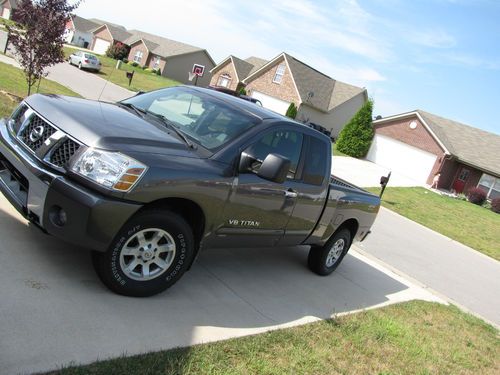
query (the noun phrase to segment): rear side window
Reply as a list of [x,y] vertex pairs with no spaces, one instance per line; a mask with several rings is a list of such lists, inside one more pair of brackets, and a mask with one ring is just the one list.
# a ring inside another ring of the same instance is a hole
[[328,144],[315,137],[309,137],[309,145],[304,166],[303,175],[303,179],[304,183],[314,185],[322,185],[327,174],[326,167],[327,169],[327,157],[329,154],[327,148]]

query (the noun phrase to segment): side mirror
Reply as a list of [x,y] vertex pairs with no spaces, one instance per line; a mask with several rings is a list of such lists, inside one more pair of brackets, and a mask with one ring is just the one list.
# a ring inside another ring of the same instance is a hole
[[262,178],[268,180],[278,183],[283,183],[286,179],[289,170],[291,165],[291,161],[283,156],[276,154],[269,154],[264,161],[260,167],[257,175]]
[[240,158],[239,167],[239,172],[243,173],[248,172],[250,171],[252,163],[256,161],[255,159],[248,154],[244,152],[243,151]]

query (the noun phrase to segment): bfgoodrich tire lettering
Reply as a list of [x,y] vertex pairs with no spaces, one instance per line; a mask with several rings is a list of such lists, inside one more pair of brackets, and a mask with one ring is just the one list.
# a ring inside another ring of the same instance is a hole
[[318,247],[312,246],[309,253],[308,260],[308,265],[311,270],[319,275],[325,276],[331,274],[338,266],[342,261],[349,249],[351,244],[351,234],[349,230],[345,229],[341,229],[332,236],[323,247]]
[[125,224],[118,234],[106,253],[94,252],[92,256],[95,270],[101,280],[108,288],[117,293],[128,296],[143,297],[154,295],[163,291],[177,282],[187,269],[194,254],[194,242],[191,228],[182,217],[169,211],[145,211],[138,214]]

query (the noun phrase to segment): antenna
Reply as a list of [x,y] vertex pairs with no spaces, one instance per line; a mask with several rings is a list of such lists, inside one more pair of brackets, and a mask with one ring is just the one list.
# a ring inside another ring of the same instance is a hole
[[97,100],[100,101],[101,97],[102,96],[105,89],[108,83],[109,82],[112,75],[117,69],[120,64],[121,66],[121,60],[118,60],[116,65],[113,71],[111,71],[103,87]]

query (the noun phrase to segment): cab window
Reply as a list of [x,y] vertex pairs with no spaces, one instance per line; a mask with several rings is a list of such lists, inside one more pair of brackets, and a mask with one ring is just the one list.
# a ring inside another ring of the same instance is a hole
[[270,153],[278,154],[287,158],[292,162],[287,177],[289,179],[295,179],[296,177],[302,147],[303,137],[302,133],[294,131],[284,130],[277,130],[266,134],[256,142],[247,148],[244,152],[256,160],[255,161],[250,168],[256,173],[265,159]]

